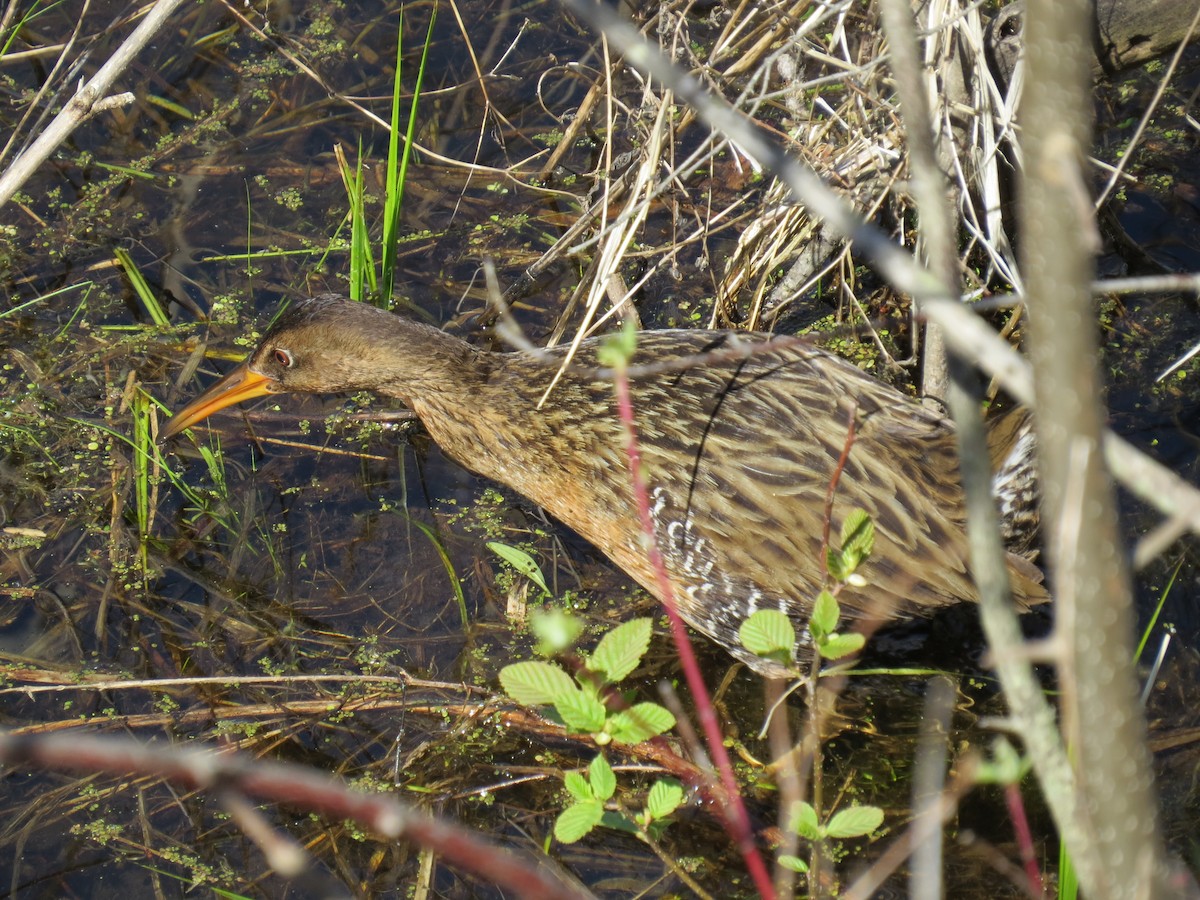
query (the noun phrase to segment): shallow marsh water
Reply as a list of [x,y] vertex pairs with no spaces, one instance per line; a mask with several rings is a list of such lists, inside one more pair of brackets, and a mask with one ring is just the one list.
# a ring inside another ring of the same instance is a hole
[[[161,475],[139,524],[130,407],[149,398],[175,408],[228,366],[229,355],[288,298],[346,288],[346,200],[332,147],[365,159],[368,189],[377,192],[388,136],[361,111],[388,114],[399,7],[386,3],[203,4],[140,57],[125,86],[142,85],[136,104],[90,121],[4,212],[0,265],[0,526],[27,528],[0,548],[7,683],[0,704],[6,725],[45,730],[76,727],[182,741],[205,740],[311,764],[367,785],[389,785],[516,846],[538,850],[562,802],[557,770],[588,761],[591,748],[566,748],[502,729],[491,719],[437,713],[465,702],[459,682],[494,690],[497,667],[528,652],[529,640],[504,614],[529,588],[483,547],[490,538],[528,546],[552,581],[597,627],[655,607],[578,540],[447,460],[411,423],[377,425],[378,400],[292,397],[221,417],[166,449],[162,461],[195,496]],[[469,335],[486,301],[478,266],[490,257],[508,285],[570,224],[602,158],[599,143],[585,132],[535,188],[502,170],[546,160],[603,65],[590,37],[553,6],[479,2],[439,12],[417,133],[421,146],[478,168],[450,165],[419,153],[406,190],[398,292],[415,313]],[[417,876],[416,851],[363,839],[347,828],[274,811],[274,822],[313,848],[330,882],[295,887],[274,876],[210,797],[103,779],[79,782],[20,772],[6,776],[0,799],[0,879],[22,896],[156,891],[173,896],[195,882],[258,896],[306,895],[338,882],[357,894],[399,894]],[[1115,426],[1195,482],[1196,368],[1155,388],[1148,379],[1200,336],[1192,302],[1178,298],[1104,304]],[[841,699],[827,748],[827,784],[886,809],[893,834],[905,823],[923,679],[874,677],[853,681]],[[1170,829],[1185,835],[1196,823],[1189,771],[1197,629],[1191,545],[1178,548],[1140,582],[1144,609],[1182,562],[1163,617],[1179,630],[1151,706],[1161,746]],[[1159,145],[1149,186],[1125,199],[1128,227],[1168,264],[1196,269],[1194,189],[1160,173],[1188,171],[1183,138]],[[1015,859],[1001,796],[983,789],[968,799],[952,829],[946,882],[954,897],[1017,894],[998,861]],[[1003,712],[980,664],[978,636],[949,624],[915,649],[882,657],[961,674],[953,747],[987,746],[993,738],[977,719]],[[553,853],[602,896],[661,895],[680,889],[657,858],[630,837],[606,832]],[[638,306],[647,325],[699,322],[734,232],[717,229],[645,285]],[[757,195],[724,158],[697,177],[695,208],[654,208],[641,239],[647,267],[662,257],[698,210]],[[694,809],[663,840],[719,896],[748,892],[722,833]],[[516,313],[535,341],[552,328],[587,260],[559,264],[517,302]],[[759,684],[743,672],[721,697],[731,730],[761,759]],[[39,683],[280,675],[276,682],[27,693],[10,689]],[[109,53],[123,4],[91,4],[80,31],[89,71]],[[173,329],[154,329],[113,254],[122,248],[170,305]],[[319,674],[388,675],[400,667],[446,684],[409,691],[322,683]],[[1117,147],[1152,73],[1106,106],[1099,155]],[[0,66],[5,91],[16,99],[45,79],[49,62],[37,57]],[[70,32],[78,8],[62,5],[29,22],[23,41],[33,46]],[[405,82],[411,86],[431,6],[405,6]],[[488,887],[444,867],[432,879],[445,896],[494,896]],[[656,642],[644,685],[676,674],[665,636]],[[1176,86],[1171,114],[1183,121],[1197,78],[1194,61]],[[1031,802],[1042,867],[1052,866],[1053,831]],[[714,685],[730,664],[719,650],[701,648]],[[633,114],[616,127],[618,151],[638,140]],[[772,818],[771,793],[752,793],[756,816]],[[816,321],[831,312],[819,302],[796,317]],[[480,89],[463,31],[486,74]],[[636,105],[637,86],[625,81],[620,96]],[[698,35],[716,26],[694,18]]]

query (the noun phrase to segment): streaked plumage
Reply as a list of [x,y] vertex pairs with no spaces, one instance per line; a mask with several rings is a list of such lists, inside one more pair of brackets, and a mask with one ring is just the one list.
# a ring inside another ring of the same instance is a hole
[[[684,619],[762,672],[771,668],[740,651],[736,629],[752,609],[779,607],[802,625],[826,577],[821,551],[826,496],[854,416],[856,434],[833,501],[831,533],[836,537],[845,514],[861,506],[877,528],[874,552],[860,570],[868,585],[845,588],[838,597],[846,615],[890,617],[918,614],[977,596],[969,574],[954,430],[948,421],[819,347],[793,342],[773,345],[766,334],[671,330],[640,333],[633,365],[655,372],[636,374],[631,387],[659,541]],[[167,437],[238,400],[278,391],[325,392],[369,389],[401,400],[414,411],[443,450],[466,467],[523,493],[586,538],[653,594],[657,588],[640,539],[612,382],[595,378],[597,340],[587,340],[541,409],[536,408],[563,351],[553,351],[550,359],[480,350],[436,329],[329,294],[289,309],[244,364],[171,419]],[[1010,567],[1015,597],[1024,605],[1046,599],[1036,567],[1012,554]],[[1022,510],[1031,495],[1015,464],[1004,478],[1020,485]],[[1029,427],[1018,422],[1000,444],[1016,444]],[[737,343],[757,345],[753,353],[736,352]],[[1023,550],[1024,536],[1013,533],[1012,544]]]

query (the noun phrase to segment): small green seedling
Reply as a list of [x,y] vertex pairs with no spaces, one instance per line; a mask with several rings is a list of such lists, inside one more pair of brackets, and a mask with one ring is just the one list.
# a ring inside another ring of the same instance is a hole
[[[738,635],[744,648],[759,656],[792,668],[796,665],[797,636],[795,626],[787,615],[777,610],[765,609],[753,613],[741,625]],[[874,537],[874,528],[868,514],[860,509],[849,514],[843,523],[840,549],[828,549],[826,557],[828,573],[835,582],[861,587],[867,583],[857,571],[858,567],[872,552]],[[839,634],[836,630],[840,615],[840,607],[832,591],[823,590],[818,596],[810,616],[809,631],[814,649],[821,658],[829,660],[840,659],[861,649],[865,643],[864,635],[856,633]]]
[[826,548],[826,566],[831,577],[837,582],[857,587],[866,586],[866,580],[856,572],[860,564],[868,558],[872,551],[874,539],[874,527],[868,513],[860,508],[849,513],[843,523],[841,531],[841,549]]
[[[554,662],[526,661],[504,667],[499,676],[506,693],[523,706],[552,706],[556,718],[571,732],[588,734],[601,748],[614,742],[637,744],[670,730],[676,723],[672,713],[657,703],[645,702],[611,712],[604,702],[612,687],[627,678],[640,664],[648,648],[652,630],[651,619],[641,618],[622,624],[605,635],[574,677]],[[645,840],[655,839],[671,814],[683,802],[683,787],[669,778],[654,782],[641,812],[629,814],[622,809],[605,809],[616,792],[616,778],[608,761],[600,753],[589,766],[587,773],[566,772],[563,781],[572,801],[557,818],[553,834],[561,843],[575,843],[599,824],[633,833]],[[550,620],[551,630],[560,630],[562,625]],[[538,629],[544,643],[547,636]]]
[[570,731],[590,735],[601,747],[613,742],[636,744],[663,733],[674,726],[675,718],[667,709],[656,703],[645,702],[617,711],[609,711],[603,699],[609,687],[622,681],[636,669],[649,646],[652,620],[641,618],[622,624],[603,637],[594,651],[574,677],[557,664],[540,661],[526,661],[504,667],[499,674],[505,692],[520,704],[528,706],[551,706],[562,724]]
[[607,802],[613,798],[616,790],[616,778],[610,765],[602,754],[596,757],[588,767],[587,775],[573,771],[564,774],[564,784],[573,801],[564,809],[556,821],[554,831],[556,839],[564,843],[575,843],[599,824],[635,834],[644,839],[657,839],[671,814],[682,804],[684,797],[683,785],[673,779],[662,779],[655,782],[649,791],[642,811],[631,816],[622,811],[605,809]]
[[[848,839],[866,836],[876,830],[882,824],[884,817],[883,811],[875,806],[853,805],[834,814],[826,824],[820,824],[817,812],[811,804],[799,800],[792,808],[787,828],[803,839],[816,842],[831,839]],[[779,863],[799,873],[808,871],[808,864],[796,856],[780,856]]]

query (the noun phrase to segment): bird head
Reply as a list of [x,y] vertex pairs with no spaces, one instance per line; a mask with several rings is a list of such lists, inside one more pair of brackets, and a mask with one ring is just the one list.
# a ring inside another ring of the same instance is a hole
[[352,391],[378,388],[389,363],[394,367],[396,342],[388,339],[400,327],[423,330],[428,327],[407,321],[382,310],[330,293],[294,305],[269,329],[249,358],[174,415],[162,432],[163,440],[179,433],[224,408],[243,401],[270,394],[290,392],[311,393]]

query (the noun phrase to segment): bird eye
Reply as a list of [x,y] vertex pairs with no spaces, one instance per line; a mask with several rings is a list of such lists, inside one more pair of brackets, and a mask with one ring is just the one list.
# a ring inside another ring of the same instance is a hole
[[276,348],[273,352],[274,359],[277,363],[285,368],[291,368],[294,364],[294,359],[292,355],[288,350],[281,348]]

